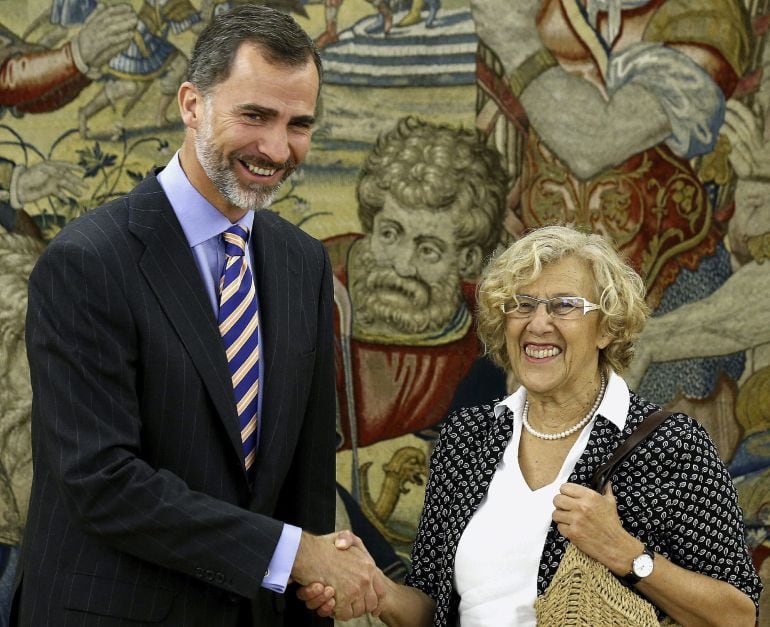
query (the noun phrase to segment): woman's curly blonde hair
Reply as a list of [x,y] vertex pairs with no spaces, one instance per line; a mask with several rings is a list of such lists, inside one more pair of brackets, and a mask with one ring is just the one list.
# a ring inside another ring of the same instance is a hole
[[587,262],[597,287],[601,317],[600,332],[612,339],[609,345],[600,351],[599,366],[606,375],[610,369],[621,374],[629,365],[633,357],[635,342],[645,325],[649,312],[645,299],[644,283],[636,271],[626,264],[610,242],[600,235],[582,232],[565,226],[548,226],[531,231],[500,254],[493,257],[483,272],[477,295],[478,307],[478,333],[488,355],[508,372],[510,367],[505,338],[506,316],[499,306],[511,300],[521,287],[532,283],[539,275],[544,267],[568,257],[576,257]]

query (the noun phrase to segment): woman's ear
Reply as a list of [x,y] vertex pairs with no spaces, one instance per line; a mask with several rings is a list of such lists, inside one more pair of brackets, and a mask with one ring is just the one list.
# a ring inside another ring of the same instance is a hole
[[604,349],[611,344],[614,338],[605,330],[600,336],[597,342],[597,346],[600,351]]

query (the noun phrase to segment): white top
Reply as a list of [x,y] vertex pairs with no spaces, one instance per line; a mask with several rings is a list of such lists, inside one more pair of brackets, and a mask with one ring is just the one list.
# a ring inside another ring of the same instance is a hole
[[[587,445],[595,420],[595,416],[583,429],[567,455],[556,479],[552,483],[532,491],[524,480],[518,461],[518,451],[522,428],[522,413],[526,392],[522,388],[494,407],[497,417],[508,407],[514,416],[513,434],[492,480],[487,494],[462,534],[455,558],[455,588],[460,596],[460,620],[462,627],[536,627],[534,604],[537,594],[537,577],[540,561],[554,506],[552,502],[561,485],[566,482]],[[597,412],[622,429],[625,424],[630,399],[627,384],[617,375],[612,373],[602,402]]]

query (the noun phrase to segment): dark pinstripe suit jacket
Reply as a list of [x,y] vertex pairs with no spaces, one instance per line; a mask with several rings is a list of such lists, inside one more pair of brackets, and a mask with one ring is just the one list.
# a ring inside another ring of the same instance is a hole
[[228,366],[212,309],[188,243],[154,174],[128,195],[73,221],[52,241],[31,274],[27,334],[34,398],[32,425],[35,475],[14,611],[20,626],[236,626],[241,606],[253,598],[254,625],[306,625],[324,622],[304,610],[291,592],[278,596],[259,588],[285,521],[319,533],[333,531],[335,418],[331,272],[323,245],[269,211],[257,212],[252,239],[252,257],[259,296],[265,366],[261,431],[253,488],[246,479]]

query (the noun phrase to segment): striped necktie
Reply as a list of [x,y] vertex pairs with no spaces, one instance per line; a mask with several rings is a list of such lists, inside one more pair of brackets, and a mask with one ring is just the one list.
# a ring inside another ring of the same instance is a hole
[[222,336],[231,373],[237,412],[239,419],[245,467],[248,472],[254,461],[257,443],[259,372],[258,314],[254,282],[245,257],[245,249],[249,234],[247,230],[235,224],[222,234],[224,240],[226,259],[220,283],[220,306],[218,318],[220,332]]

